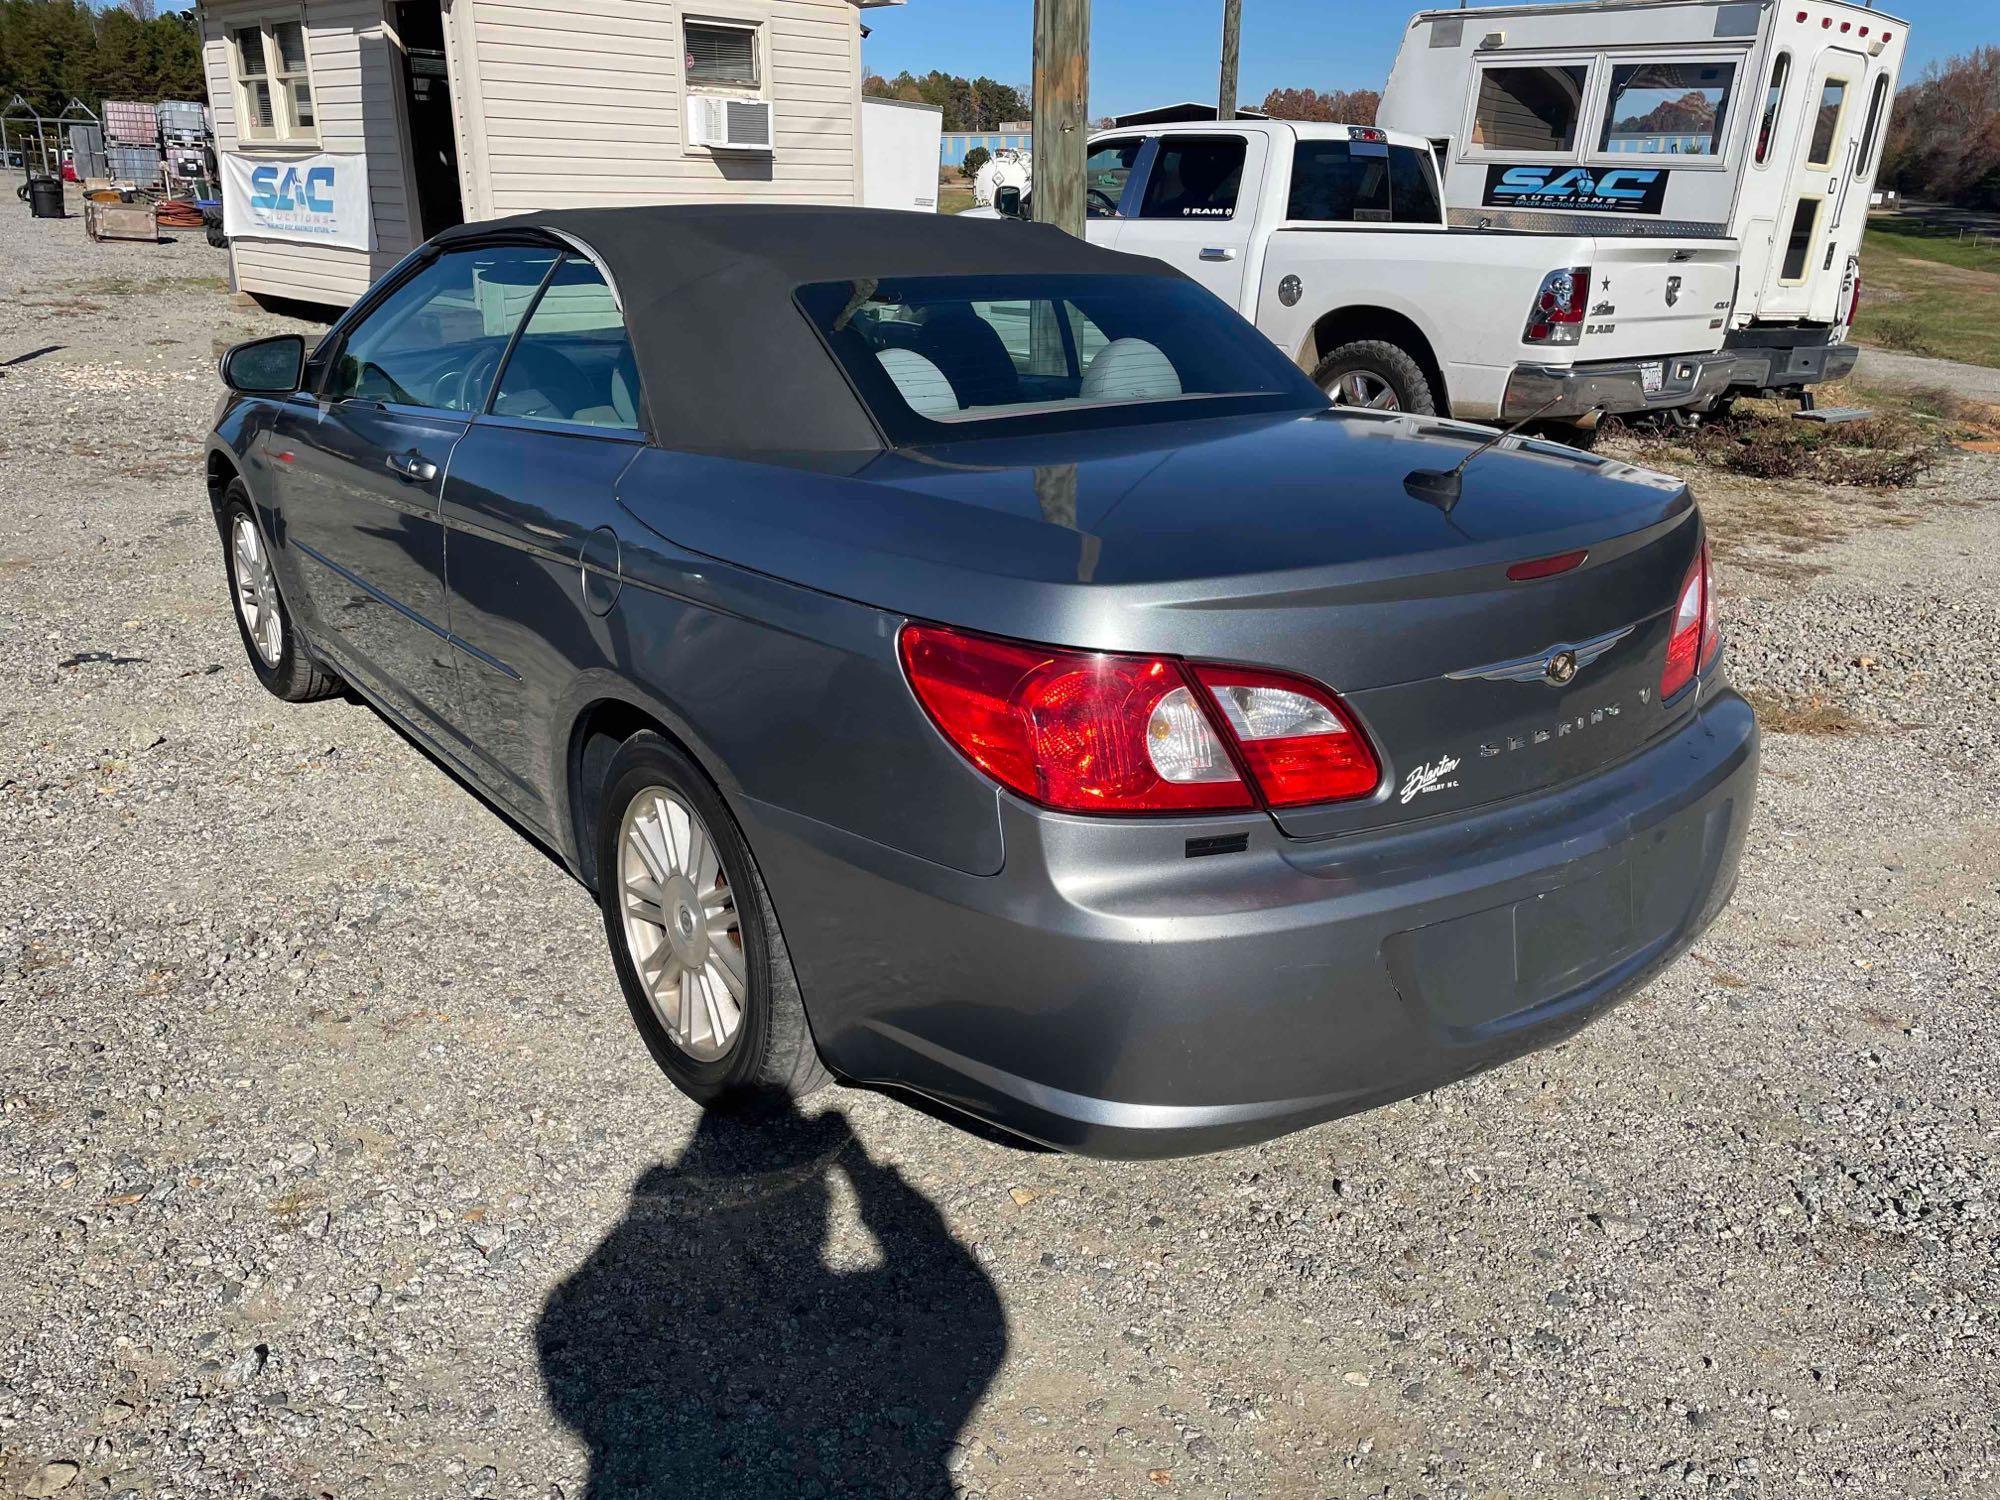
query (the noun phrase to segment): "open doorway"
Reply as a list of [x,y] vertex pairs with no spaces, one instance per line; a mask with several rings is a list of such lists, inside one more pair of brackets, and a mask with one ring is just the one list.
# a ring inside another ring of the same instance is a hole
[[405,109],[421,234],[426,239],[464,220],[440,0],[396,0],[394,11],[397,31],[403,45]]

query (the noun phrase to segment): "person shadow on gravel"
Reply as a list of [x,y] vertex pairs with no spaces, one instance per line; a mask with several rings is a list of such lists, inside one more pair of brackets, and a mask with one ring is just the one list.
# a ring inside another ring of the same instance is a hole
[[[635,1184],[625,1216],[583,1265],[549,1296],[537,1328],[541,1372],[552,1408],[590,1449],[589,1500],[701,1496],[948,1495],[953,1440],[1002,1364],[1007,1340],[998,1292],[969,1250],[953,1239],[936,1207],[862,1148],[837,1110],[803,1118],[785,1101],[766,1119],[705,1115],[680,1159],[648,1169]],[[834,1271],[824,1263],[834,1174],[850,1184],[880,1252],[871,1265]]]

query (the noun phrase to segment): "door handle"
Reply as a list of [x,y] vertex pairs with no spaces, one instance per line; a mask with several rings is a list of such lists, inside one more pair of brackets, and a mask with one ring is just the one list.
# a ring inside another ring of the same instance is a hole
[[1237,250],[1232,247],[1207,247],[1200,250],[1199,257],[1202,261],[1215,262],[1226,262],[1234,260],[1237,255]]
[[386,460],[387,467],[400,478],[411,482],[426,483],[436,479],[438,472],[436,464],[424,458],[419,454],[413,452],[400,456],[389,456]]

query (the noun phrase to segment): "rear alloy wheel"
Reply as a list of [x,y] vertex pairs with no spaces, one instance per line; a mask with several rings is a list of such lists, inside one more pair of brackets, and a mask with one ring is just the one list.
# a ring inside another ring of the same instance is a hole
[[1379,340],[1359,340],[1339,346],[1324,357],[1313,372],[1313,379],[1336,405],[1430,415],[1436,412],[1434,395],[1424,371],[1412,356],[1394,344]]
[[275,696],[290,702],[304,702],[326,697],[340,690],[340,680],[314,662],[298,635],[281,593],[262,532],[250,508],[247,490],[238,478],[230,482],[225,495],[222,523],[227,576],[239,628],[249,661],[261,684]]
[[599,897],[617,972],[635,1021],[659,1066],[683,1092],[710,1108],[731,1109],[802,1096],[829,1080],[813,1043],[791,963],[759,872],[735,821],[699,768],[665,738],[648,730],[626,740],[609,766],[596,847]]

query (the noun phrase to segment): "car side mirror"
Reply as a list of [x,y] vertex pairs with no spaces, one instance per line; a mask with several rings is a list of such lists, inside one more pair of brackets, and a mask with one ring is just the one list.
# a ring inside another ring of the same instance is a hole
[[249,395],[288,395],[298,390],[302,382],[306,355],[305,341],[301,335],[286,334],[248,341],[233,346],[223,354],[219,368],[220,378],[232,391]]
[[994,195],[994,207],[997,213],[1009,217],[1023,217],[1022,191],[1018,185],[1009,184],[998,187]]

